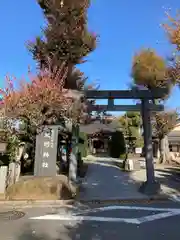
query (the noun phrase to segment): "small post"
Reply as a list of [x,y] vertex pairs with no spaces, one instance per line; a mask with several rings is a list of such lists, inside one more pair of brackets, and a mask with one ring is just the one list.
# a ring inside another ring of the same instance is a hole
[[77,181],[77,163],[78,159],[77,161],[78,153],[78,147],[79,131],[79,126],[76,125],[75,127],[73,124],[72,131],[72,151],[70,155],[69,173],[69,178],[72,183],[76,183]]
[[151,195],[157,194],[160,190],[160,184],[155,180],[154,167],[153,153],[152,138],[152,132],[151,119],[149,105],[149,100],[144,100],[146,99],[142,100],[142,115],[144,134],[144,143],[145,153],[146,167],[146,171],[147,181],[142,184],[140,188],[140,191],[146,194]]
[[5,180],[7,180],[8,168],[7,166],[1,166],[0,169],[0,195],[5,195],[6,185],[7,181]]

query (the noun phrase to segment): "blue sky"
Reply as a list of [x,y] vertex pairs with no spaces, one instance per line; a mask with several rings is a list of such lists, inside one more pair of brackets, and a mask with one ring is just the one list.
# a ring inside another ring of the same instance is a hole
[[[170,51],[170,46],[163,30],[159,24],[165,21],[164,9],[171,7],[173,11],[179,8],[178,0],[158,0],[145,1],[141,0],[133,1],[125,1],[115,0],[111,2],[103,0],[93,0],[89,12],[89,25],[90,29],[96,32],[100,36],[97,48],[88,58],[88,62],[81,66],[81,68],[89,78],[89,82],[97,80],[100,84],[102,89],[126,89],[131,81],[130,74],[132,59],[134,53],[143,47],[150,47],[156,49],[161,56],[166,56]],[[4,80],[4,76],[8,73],[17,77],[26,76],[28,64],[35,69],[35,63],[26,48],[25,44],[27,40],[32,40],[36,35],[40,33],[40,29],[44,22],[41,10],[35,0],[25,0],[27,1],[18,0],[14,1],[10,0],[0,1],[0,28],[1,32],[0,51],[0,85],[3,86]],[[175,89],[167,103],[167,106],[172,108],[179,107],[178,102],[179,89]],[[121,100],[121,103],[128,104],[130,101]]]

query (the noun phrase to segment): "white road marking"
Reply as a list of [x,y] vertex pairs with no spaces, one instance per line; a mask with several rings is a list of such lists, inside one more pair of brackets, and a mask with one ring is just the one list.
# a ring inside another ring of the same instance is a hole
[[138,219],[139,222],[142,223],[153,221],[166,218],[173,216],[180,215],[180,212],[165,212],[163,213],[155,214],[139,218]]
[[162,208],[146,207],[129,206],[123,206],[116,205],[112,206],[109,206],[101,207],[93,209],[89,209],[80,211],[75,214],[72,215],[76,215],[88,213],[92,213],[105,211],[118,210],[137,210],[148,211],[165,212],[178,212],[179,215],[180,213],[180,208],[176,209],[178,208]]
[[[51,214],[36,217],[32,217],[29,219],[34,220],[52,220],[73,221],[88,221],[109,222],[121,222],[135,224],[139,224],[147,222],[153,221],[170,217],[180,215],[180,209],[174,208],[161,208],[147,207],[127,206],[108,206],[106,207],[102,207],[94,209],[86,210],[77,212],[76,214],[74,213],[64,215],[60,214],[55,214],[51,215]],[[158,213],[138,218],[117,218],[107,217],[87,216],[79,216],[77,215],[88,213],[92,213],[106,211],[110,211],[113,210],[132,210],[147,211],[151,211],[156,212]]]
[[73,216],[55,215],[44,215],[46,216],[33,217],[29,219],[34,220],[55,220],[72,221],[90,221],[107,222],[122,222],[134,224],[140,224],[140,222],[135,218],[119,218],[103,217],[85,216]]
[[104,211],[107,210],[105,211],[110,210],[116,210],[120,209],[125,210],[139,210],[154,211],[163,211],[161,212],[167,211],[180,212],[180,208],[161,208],[151,207],[147,207],[131,206],[121,206],[116,205],[112,206],[109,206],[97,208],[95,209],[100,209]]

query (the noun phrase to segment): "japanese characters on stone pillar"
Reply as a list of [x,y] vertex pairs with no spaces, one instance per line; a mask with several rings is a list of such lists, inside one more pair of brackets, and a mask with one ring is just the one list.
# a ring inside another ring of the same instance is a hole
[[41,133],[37,135],[36,140],[36,149],[35,160],[34,175],[39,176],[56,176],[56,165],[57,155],[58,135],[58,126],[47,126],[49,127],[45,127]]
[[49,161],[48,161],[50,156],[49,152],[49,148],[53,148],[53,130],[48,130],[44,132],[43,151],[42,166],[42,168],[48,168],[49,166]]

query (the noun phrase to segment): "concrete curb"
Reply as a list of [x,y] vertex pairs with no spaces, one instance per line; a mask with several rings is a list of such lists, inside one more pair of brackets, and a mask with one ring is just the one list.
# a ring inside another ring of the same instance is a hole
[[152,197],[136,198],[132,198],[124,199],[126,198],[110,199],[99,199],[83,200],[78,201],[83,204],[89,204],[87,203],[96,204],[123,204],[127,203],[131,204],[136,203],[146,203],[161,202],[165,202],[169,200],[169,198],[165,196],[156,196]]
[[9,200],[4,201],[0,200],[0,208],[22,208],[37,207],[60,206],[65,206],[74,204],[75,200],[71,199],[73,200],[17,200],[7,201]]
[[137,202],[141,203],[146,202],[161,201],[165,201],[169,200],[169,197],[166,195],[161,194],[163,195],[150,196],[146,196],[131,198],[119,198],[99,199],[84,199],[77,200],[79,199],[63,200],[8,200],[0,200],[0,208],[5,207],[36,207],[55,206],[63,206],[72,205],[78,202],[81,203],[103,204],[104,203],[132,203]]
[[26,200],[0,201],[0,208],[14,208],[12,209],[19,208],[29,208],[36,207],[40,208],[49,207],[55,207],[68,206],[73,205],[77,203],[84,204],[111,204],[144,204],[150,204],[156,202],[166,202],[172,199],[165,195],[157,195],[155,196],[145,196],[141,198],[130,198],[126,199],[122,197],[123,198],[114,199],[116,198],[108,199],[97,199],[79,200],[75,199],[69,200]]

